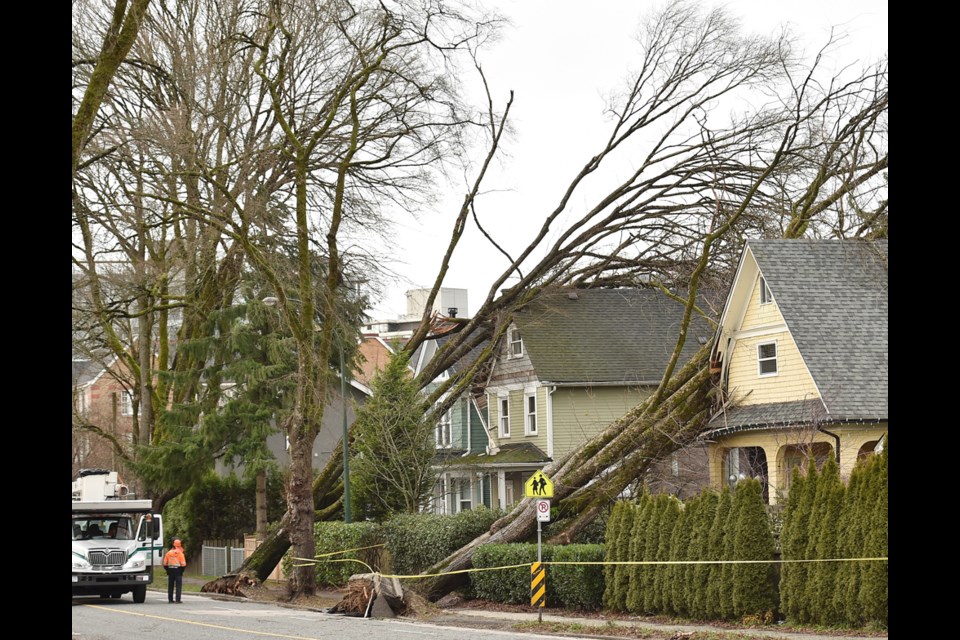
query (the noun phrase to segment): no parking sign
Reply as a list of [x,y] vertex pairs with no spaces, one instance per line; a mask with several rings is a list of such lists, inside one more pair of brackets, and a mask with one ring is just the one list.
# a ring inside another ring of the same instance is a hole
[[542,499],[537,499],[536,503],[537,522],[550,522],[550,500]]

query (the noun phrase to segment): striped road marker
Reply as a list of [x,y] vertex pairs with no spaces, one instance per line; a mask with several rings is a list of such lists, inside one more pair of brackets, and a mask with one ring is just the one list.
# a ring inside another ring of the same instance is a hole
[[546,589],[545,574],[546,568],[540,561],[531,563],[531,606],[540,608],[545,607],[545,597]]

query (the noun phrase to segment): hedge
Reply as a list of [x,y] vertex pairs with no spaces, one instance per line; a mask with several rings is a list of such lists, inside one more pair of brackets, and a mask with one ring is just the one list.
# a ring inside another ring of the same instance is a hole
[[[316,551],[318,556],[333,552],[372,546],[384,543],[383,531],[381,525],[371,522],[361,522],[347,523],[336,521],[314,523]],[[368,568],[356,560],[361,561],[376,571],[382,569],[383,550],[379,548],[334,555],[327,558],[320,558],[315,567],[317,584],[321,586],[340,586],[345,585],[351,575],[369,572]]]
[[494,521],[503,516],[504,512],[481,507],[452,515],[424,514],[401,514],[382,524],[383,534],[391,560],[391,571],[397,574],[417,574],[442,560],[488,530]]
[[[551,565],[547,564],[547,589],[546,602],[548,607],[565,607],[574,609],[593,610],[601,608],[604,588],[603,565]],[[470,573],[471,588],[476,597],[497,602],[512,604],[528,604],[530,600],[530,572],[529,565],[507,569],[475,572]],[[477,548],[473,555],[473,568],[487,568],[522,564],[527,565],[537,559],[537,544],[487,544]],[[604,545],[592,544],[572,544],[568,545],[542,545],[542,562],[602,562],[604,558]]]

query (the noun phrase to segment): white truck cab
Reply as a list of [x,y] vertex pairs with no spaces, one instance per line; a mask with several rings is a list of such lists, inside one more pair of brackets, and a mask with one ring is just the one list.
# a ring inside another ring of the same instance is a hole
[[162,516],[152,513],[152,500],[132,500],[126,486],[120,482],[117,472],[95,469],[81,470],[78,478],[72,485],[72,578],[73,596],[93,595],[103,598],[118,598],[131,591],[135,603],[145,602],[147,585],[153,582],[153,567],[162,561],[163,539]]

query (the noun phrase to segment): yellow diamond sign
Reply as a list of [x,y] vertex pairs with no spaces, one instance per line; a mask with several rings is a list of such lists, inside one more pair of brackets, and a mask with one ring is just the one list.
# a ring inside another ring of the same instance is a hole
[[541,471],[537,471],[525,482],[525,497],[542,498],[550,498],[554,497],[554,483]]

